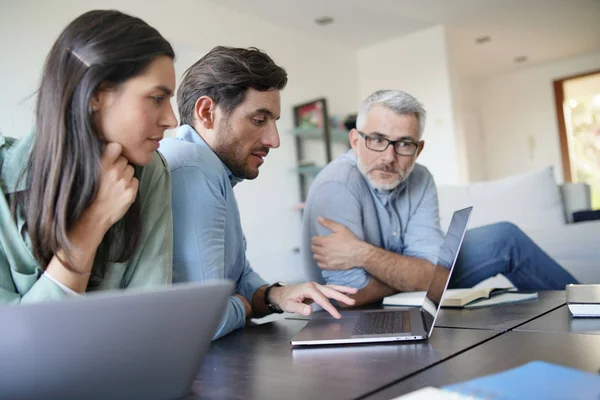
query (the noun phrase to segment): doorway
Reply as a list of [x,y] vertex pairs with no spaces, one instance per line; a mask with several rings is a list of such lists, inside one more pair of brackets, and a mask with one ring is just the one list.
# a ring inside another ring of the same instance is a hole
[[564,178],[565,182],[584,182],[590,185],[592,197],[592,209],[600,209],[600,70],[554,81],[554,87],[557,112]]

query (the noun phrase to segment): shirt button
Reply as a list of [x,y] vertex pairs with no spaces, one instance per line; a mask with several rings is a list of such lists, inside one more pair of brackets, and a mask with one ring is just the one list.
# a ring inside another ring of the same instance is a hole
[[398,232],[394,231],[393,234],[393,236],[397,236],[398,234]]

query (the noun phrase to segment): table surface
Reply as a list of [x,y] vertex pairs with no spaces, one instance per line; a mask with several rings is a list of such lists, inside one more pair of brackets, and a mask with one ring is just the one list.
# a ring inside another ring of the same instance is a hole
[[538,299],[515,303],[475,309],[456,309],[442,308],[436,322],[436,327],[466,328],[469,329],[488,329],[506,331],[532,320],[541,315],[566,304],[566,296],[564,291],[538,291]]
[[193,385],[189,399],[214,398],[243,399],[352,399],[356,398],[389,399],[426,386],[441,386],[508,369],[533,360],[543,360],[594,372],[600,368],[600,320],[572,321],[565,303],[565,293],[561,291],[539,292],[539,299],[519,303],[472,310],[442,309],[433,334],[427,341],[401,342],[384,344],[291,348],[290,339],[306,325],[307,321],[302,319],[285,319],[244,328],[214,342]]
[[567,304],[519,327],[514,330],[521,331],[546,332],[582,334],[591,334],[600,335],[600,318],[573,318],[567,306]]
[[430,339],[426,341],[393,343],[372,345],[335,346],[312,348],[292,348],[289,342],[292,337],[306,325],[306,321],[296,320],[282,320],[255,326],[233,333],[214,342],[203,363],[201,371],[193,385],[190,399],[211,398],[252,399],[349,399],[367,395],[408,375],[418,372],[494,337],[500,333],[496,331],[451,329],[443,328],[435,329]]
[[371,400],[388,400],[427,386],[439,387],[499,372],[522,365],[531,361],[540,360],[596,373],[600,370],[600,335],[541,332],[512,331],[505,333],[491,340],[424,371],[405,379],[398,383],[383,389],[372,395],[364,398]]
[[[438,317],[435,323],[436,327],[469,329],[487,329],[503,331],[508,331],[528,322],[542,315],[558,308],[566,304],[566,296],[564,291],[538,291],[538,298],[526,301],[482,308],[472,309],[442,308]],[[396,309],[399,307],[393,306],[366,306],[352,310],[366,310],[383,308],[386,309]],[[311,318],[292,314],[287,317],[291,319],[308,320]],[[325,312],[323,310],[317,313],[320,314]]]

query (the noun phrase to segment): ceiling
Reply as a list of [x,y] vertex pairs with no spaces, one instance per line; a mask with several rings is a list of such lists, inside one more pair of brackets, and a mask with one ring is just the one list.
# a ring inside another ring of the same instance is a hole
[[[209,0],[214,3],[324,40],[355,49],[367,47],[376,43],[442,24],[448,27],[451,51],[455,53],[461,75],[480,77],[503,71],[600,50],[600,0]],[[323,26],[315,24],[315,18],[329,16],[334,18],[334,24]],[[476,45],[475,38],[488,34],[492,39],[488,44]],[[526,63],[515,64],[514,57],[527,56]]]

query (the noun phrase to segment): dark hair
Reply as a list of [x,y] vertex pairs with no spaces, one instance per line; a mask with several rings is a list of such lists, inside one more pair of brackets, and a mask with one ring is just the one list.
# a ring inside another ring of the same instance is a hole
[[195,105],[198,99],[203,96],[209,96],[221,107],[225,115],[234,110],[244,99],[245,93],[249,87],[262,92],[274,89],[282,90],[287,85],[287,73],[283,68],[275,64],[273,60],[264,52],[256,48],[237,48],[217,46],[194,64],[185,72],[177,93],[177,100],[181,125],[193,125]]
[[[142,20],[113,10],[95,10],[83,14],[71,22],[58,37],[47,57],[44,67],[36,105],[36,133],[28,164],[20,179],[27,178],[28,190],[17,194],[13,202],[13,215],[16,216],[17,204],[25,216],[27,229],[35,257],[44,270],[58,249],[64,250],[69,264],[72,247],[67,235],[94,199],[99,188],[99,176],[104,145],[93,118],[90,102],[102,83],[102,89],[116,88],[129,79],[141,74],[156,57],[163,56],[174,58],[173,48],[157,31]],[[139,195],[123,218],[109,229],[97,253],[95,274],[103,276],[107,261],[124,262],[133,257],[141,232]]]

